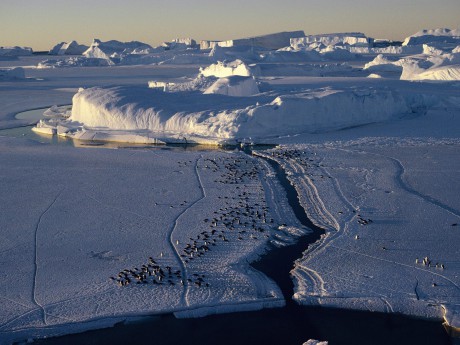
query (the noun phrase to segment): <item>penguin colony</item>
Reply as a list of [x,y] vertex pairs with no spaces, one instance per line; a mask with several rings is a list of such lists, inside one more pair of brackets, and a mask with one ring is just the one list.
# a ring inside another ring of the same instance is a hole
[[[229,155],[228,157],[220,157],[213,159],[208,158],[204,159],[202,168],[218,174],[215,184],[234,185],[233,194],[218,197],[222,202],[223,206],[213,212],[211,216],[203,220],[203,231],[194,237],[190,237],[188,242],[174,240],[181,259],[186,267],[199,262],[202,258],[219,246],[246,241],[265,240],[270,237],[269,230],[274,227],[274,219],[269,217],[264,195],[262,187],[258,184],[260,169],[255,165],[253,160],[244,156]],[[160,258],[149,257],[147,261],[138,268],[124,269],[110,279],[120,286],[127,286],[131,284],[178,285],[193,286],[199,288],[206,288],[210,286],[204,274],[193,273],[187,276],[178,267],[165,266],[161,264],[163,253],[160,253]],[[186,166],[189,162],[178,162],[180,166]],[[254,185],[256,185],[259,190],[254,190]]]

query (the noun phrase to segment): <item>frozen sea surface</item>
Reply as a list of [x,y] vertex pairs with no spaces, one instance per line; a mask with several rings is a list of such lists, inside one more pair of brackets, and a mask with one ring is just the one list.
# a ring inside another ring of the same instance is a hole
[[[240,310],[284,305],[284,300],[274,282],[250,268],[247,262],[266,250],[268,241],[282,244],[303,232],[265,163],[236,152],[167,152],[160,150],[87,150],[46,145],[24,139],[8,138],[0,135],[0,226],[0,259],[4,268],[0,285],[2,308],[0,315],[0,338],[5,341],[80,331],[89,327],[104,327],[126,318],[155,313],[175,312],[177,316],[200,316],[211,312]],[[455,325],[459,302],[457,231],[459,220],[458,177],[459,113],[458,82],[433,83],[400,81],[394,77],[371,79],[363,71],[342,69],[340,76],[295,77],[291,71],[304,67],[277,64],[263,67],[261,91],[279,94],[298,90],[327,93],[331,88],[353,94],[358,89],[395,91],[411,104],[414,111],[401,118],[325,133],[284,133],[273,140],[284,145],[268,155],[283,164],[297,189],[310,219],[327,230],[327,235],[298,260],[294,272],[296,288],[295,299],[301,303],[355,309],[385,311],[441,319],[446,308],[451,324]],[[187,82],[195,78],[199,66],[131,66],[55,69],[36,69],[37,56],[0,62],[1,67],[24,66],[27,79],[0,82],[0,130],[32,123],[13,118],[17,112],[60,104],[69,104],[78,88],[122,86],[147,87],[147,81]],[[124,269],[131,270],[128,277],[135,283],[134,273],[149,263],[149,256],[159,263],[164,272],[173,271],[172,283],[154,285],[150,275],[147,284],[116,285],[125,281]],[[236,208],[246,208],[249,231],[242,233],[241,224],[234,225],[236,230],[227,230],[229,220],[220,219],[213,225],[213,218],[225,217]],[[255,211],[265,212],[265,222],[258,225],[264,231],[254,230],[251,221]],[[211,232],[215,228],[219,245],[209,247],[202,231]],[[187,245],[212,249],[191,260]],[[235,171],[248,173],[243,176],[235,175]],[[267,224],[273,217],[275,226]],[[268,75],[271,68],[277,76]]]

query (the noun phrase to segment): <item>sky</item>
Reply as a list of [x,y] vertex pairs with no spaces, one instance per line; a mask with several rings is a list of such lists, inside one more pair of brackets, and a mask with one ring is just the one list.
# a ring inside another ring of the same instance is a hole
[[375,38],[384,38],[400,40],[420,30],[444,27],[452,28],[460,28],[460,0],[256,0],[94,0],[0,0],[0,46],[30,46],[36,51],[51,49],[55,44],[64,41],[76,40],[81,44],[90,45],[94,37],[105,41],[113,39],[124,41],[141,41],[155,46],[175,38],[190,37],[198,40],[205,39],[222,40],[252,36],[283,31],[304,30],[306,34],[358,31]]

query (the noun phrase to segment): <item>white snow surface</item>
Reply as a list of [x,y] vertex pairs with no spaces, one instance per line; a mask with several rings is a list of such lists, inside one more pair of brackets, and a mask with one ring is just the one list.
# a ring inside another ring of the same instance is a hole
[[[180,317],[205,315],[209,313],[259,309],[284,305],[284,300],[277,286],[265,276],[251,268],[247,263],[266,250],[272,231],[283,232],[264,222],[257,222],[264,233],[242,224],[253,218],[240,215],[241,223],[235,223],[233,232],[227,228],[221,209],[232,207],[238,210],[241,192],[249,198],[243,201],[259,213],[264,205],[269,205],[273,212],[266,215],[278,224],[282,221],[300,228],[282,197],[274,199],[267,196],[279,194],[277,184],[261,177],[271,174],[254,159],[242,153],[209,152],[199,151],[182,153],[159,150],[80,150],[70,147],[51,147],[0,136],[0,157],[2,173],[1,188],[10,192],[0,195],[2,235],[0,258],[9,263],[2,272],[1,290],[0,337],[2,343],[34,337],[48,336],[108,325],[135,316],[174,312]],[[136,284],[133,276],[130,286],[119,286],[110,277],[124,281],[116,275],[124,269],[133,270],[149,263],[149,256],[167,273],[167,266],[180,273],[165,277],[175,284],[154,284]],[[182,256],[193,241],[211,250]],[[29,198],[23,199],[25,179],[33,183],[27,187]],[[256,173],[252,177],[238,176],[247,171]],[[232,180],[232,166],[237,175]],[[194,273],[202,279],[201,287]],[[14,172],[19,164],[21,173]]]
[[[28,125],[37,120],[15,119],[16,112],[42,107],[51,108],[39,129],[59,136],[30,140],[28,134],[14,139],[0,131],[0,190],[0,244],[1,278],[0,339],[4,343],[107,326],[134,316],[170,312],[182,317],[283,305],[282,297],[274,282],[248,267],[246,262],[265,250],[267,242],[292,241],[292,236],[305,232],[293,215],[269,167],[254,157],[238,164],[242,172],[257,167],[259,177],[235,185],[216,182],[227,172],[225,166],[243,157],[236,152],[172,151],[153,149],[104,150],[92,147],[100,140],[134,142],[194,141],[214,144],[222,141],[265,142],[283,144],[268,155],[281,162],[298,191],[311,220],[326,229],[326,235],[299,258],[295,270],[295,299],[300,303],[344,308],[385,311],[445,320],[452,327],[460,328],[459,234],[460,204],[457,179],[460,172],[460,105],[458,77],[458,43],[435,41],[423,52],[423,45],[390,48],[364,71],[360,69],[374,58],[378,51],[368,50],[347,65],[329,64],[335,73],[322,73],[328,69],[322,61],[294,60],[307,55],[287,49],[267,54],[241,47],[223,48],[226,55],[251,57],[253,63],[258,53],[280,60],[271,64],[260,57],[259,94],[248,97],[201,94],[219,79],[197,75],[198,65],[146,65],[168,60],[195,62],[205,66],[215,62],[208,52],[137,50],[144,53],[127,55],[126,66],[34,69],[42,57],[28,56],[0,60],[0,68],[24,67],[28,78],[0,82],[0,129]],[[264,231],[270,238],[249,234],[241,241],[233,231],[213,250],[182,265],[178,252],[210,226],[214,213],[236,197],[236,185],[251,194],[250,204],[268,205],[268,212],[277,226]],[[179,268],[187,277],[204,273],[210,286],[133,284],[119,288],[109,277],[147,263],[149,255],[165,266]],[[366,78],[374,68],[385,65],[401,66],[408,82],[398,73],[374,70],[382,79]],[[71,121],[62,119],[69,109],[50,106],[70,103],[75,98]],[[149,79],[168,86],[168,93],[146,87]],[[47,145],[53,140],[91,149]],[[443,77],[444,81],[428,82],[425,74]],[[110,61],[124,61],[124,52]],[[62,135],[82,139],[68,142]],[[144,65],[130,66],[142,60]],[[288,152],[298,152],[295,159]]]
[[253,77],[229,76],[230,77],[220,78],[206,90],[205,90],[204,94],[220,94],[235,97],[246,97],[255,95],[260,93],[257,83]]
[[[215,98],[219,95],[200,95],[192,92],[176,93],[157,92],[151,89],[132,87],[114,87],[110,88],[93,88],[80,90],[73,98],[72,114],[69,121],[83,125],[83,130],[110,130],[149,131],[159,139],[172,141],[186,137],[189,142],[222,144],[233,143],[249,138],[256,142],[278,136],[325,131],[376,122],[391,120],[413,111],[413,99],[406,99],[397,93],[385,90],[369,89],[339,90],[329,89],[282,94],[259,95],[261,97],[244,97],[234,101],[227,98]],[[248,95],[249,91],[255,92],[253,81],[242,82],[249,79],[238,79],[238,87],[235,95]],[[218,81],[207,92],[219,90],[228,94],[232,78],[227,81]]]
[[[460,202],[456,192],[450,191],[454,176],[460,169],[458,157],[459,140],[446,140],[444,144],[434,140],[402,140],[395,138],[364,138],[360,140],[296,147],[306,153],[305,158],[312,159],[307,172],[300,162],[281,158],[287,170],[300,174],[293,178],[295,184],[302,194],[305,207],[317,224],[326,229],[327,235],[299,260],[293,272],[296,282],[296,292],[294,298],[300,303],[347,307],[369,310],[408,313],[422,317],[439,318],[443,317],[443,308],[457,310],[460,304],[459,283],[457,272],[458,244],[459,236],[456,225],[460,217],[458,209]],[[416,154],[424,151],[423,159]]]
[[206,77],[212,76],[220,78],[232,76],[243,76],[248,77],[254,75],[249,66],[241,60],[237,59],[237,60],[229,62],[218,61],[218,62],[209,66],[204,68],[200,68],[200,74]]

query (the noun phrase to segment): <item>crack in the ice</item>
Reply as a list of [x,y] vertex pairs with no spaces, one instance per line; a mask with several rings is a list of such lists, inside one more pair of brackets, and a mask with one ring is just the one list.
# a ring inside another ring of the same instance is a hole
[[197,203],[202,200],[206,197],[206,193],[198,169],[198,164],[199,160],[203,158],[203,155],[199,155],[201,156],[195,161],[195,174],[198,182],[201,195],[200,197],[190,204],[178,215],[174,221],[173,226],[170,232],[169,237],[169,243],[181,267],[181,276],[183,284],[183,293],[181,299],[182,303],[189,307],[188,296],[188,285],[187,278],[186,267],[180,255],[179,251],[174,244],[173,235],[174,231],[176,230],[179,219],[189,210]]
[[368,154],[383,157],[392,161],[396,166],[397,170],[395,178],[397,182],[403,190],[416,196],[458,217],[460,217],[460,211],[455,209],[428,195],[422,193],[416,190],[403,180],[403,176],[406,172],[405,168],[401,161],[396,158],[382,154],[374,152],[365,151],[349,150],[343,150],[348,151]]
[[34,236],[34,267],[33,278],[32,295],[32,299],[35,304],[40,308],[44,324],[47,325],[46,316],[46,312],[43,306],[38,302],[36,294],[37,284],[38,260],[38,253],[37,249],[38,245],[38,233],[42,219],[45,215],[51,208],[56,202],[64,190],[62,188],[53,200],[44,211],[40,215],[35,227]]
[[419,282],[417,278],[416,280],[416,284],[414,288],[414,290],[416,297],[417,300],[420,300],[419,295],[417,290]]
[[405,169],[402,163],[398,159],[388,156],[381,155],[391,160],[397,165],[398,171],[396,177],[397,182],[400,184],[403,189],[412,194],[434,205],[439,207],[452,214],[460,218],[460,211],[457,210],[428,195],[423,194],[412,188],[408,183],[404,181],[403,176],[405,173]]

